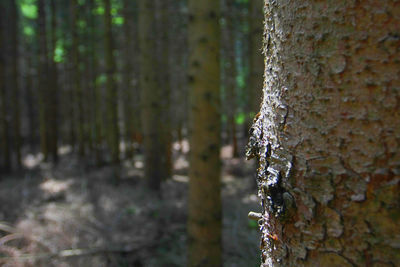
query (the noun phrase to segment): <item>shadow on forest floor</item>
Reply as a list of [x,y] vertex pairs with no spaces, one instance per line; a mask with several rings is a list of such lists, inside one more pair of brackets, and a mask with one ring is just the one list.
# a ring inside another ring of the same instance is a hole
[[[118,185],[113,184],[114,168],[110,166],[90,170],[83,167],[75,156],[68,153],[62,156],[56,168],[45,162],[19,175],[8,176],[0,184],[0,266],[157,266],[185,266],[186,258],[187,173],[188,164],[185,156],[174,150],[174,161],[175,165],[173,178],[163,183],[161,199],[146,188],[143,175],[141,154],[135,157],[135,164],[125,161],[120,169],[121,181]],[[256,225],[247,219],[247,211],[259,209],[253,175],[254,169],[253,164],[242,159],[229,158],[230,146],[222,148],[223,168],[223,226],[224,266],[259,266],[258,246],[259,234]],[[12,257],[20,259],[15,261]]]

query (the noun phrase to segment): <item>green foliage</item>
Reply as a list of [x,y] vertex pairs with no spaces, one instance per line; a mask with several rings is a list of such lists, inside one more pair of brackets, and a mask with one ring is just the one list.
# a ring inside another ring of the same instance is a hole
[[105,83],[107,80],[107,76],[103,73],[101,74],[100,75],[96,77],[96,85],[98,86],[104,84],[105,84]]
[[20,2],[20,6],[21,10],[23,16],[29,19],[36,19],[38,15],[37,5],[36,4],[36,0],[23,0]]
[[112,19],[112,23],[119,26],[119,25],[123,25],[124,21],[124,18],[121,16],[116,16],[118,17],[113,17]]
[[58,63],[63,62],[64,60],[65,55],[64,44],[63,40],[57,40],[55,49],[54,54],[54,58],[53,60]]
[[30,25],[24,25],[23,27],[23,31],[24,35],[28,36],[29,37],[33,37],[35,35],[35,31],[33,27]]
[[244,112],[239,112],[235,117],[235,123],[239,125],[241,125],[245,123],[246,115]]
[[104,13],[104,7],[102,6],[97,6],[94,11],[95,14],[98,15],[103,15]]

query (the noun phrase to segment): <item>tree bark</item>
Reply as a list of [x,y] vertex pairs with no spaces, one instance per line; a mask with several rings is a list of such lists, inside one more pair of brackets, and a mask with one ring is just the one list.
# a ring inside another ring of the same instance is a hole
[[[71,25],[72,45],[71,49],[72,65],[73,87],[76,109],[76,121],[75,125],[77,128],[78,153],[81,158],[85,155],[85,145],[84,117],[83,98],[83,94],[80,76],[81,76],[80,67],[80,62],[79,47],[78,24],[78,15],[80,7],[77,0],[71,0],[70,4],[71,20]],[[72,105],[75,103],[71,103]]]
[[51,99],[50,104],[49,111],[49,144],[49,148],[52,158],[54,162],[58,162],[58,75],[57,64],[54,59],[56,47],[57,39],[57,9],[56,0],[51,0],[50,6],[51,8],[51,44],[50,61],[51,75],[50,79],[51,85],[49,89],[49,98]]
[[45,162],[48,158],[49,150],[49,136],[48,113],[48,99],[47,97],[49,89],[48,74],[49,74],[48,53],[47,37],[46,16],[45,4],[44,0],[38,0],[38,18],[39,52],[39,118],[40,130],[41,150]]
[[399,61],[400,3],[392,1],[353,1],[327,2],[309,1],[265,1],[264,55],[266,63],[264,77],[264,96],[260,114],[253,125],[248,150],[248,157],[257,156],[259,165],[257,178],[262,205],[262,216],[259,222],[261,230],[262,266],[394,266],[400,263],[398,219],[400,215],[399,183],[400,157],[399,140],[400,136],[399,89]]
[[237,104],[236,103],[236,89],[237,85],[236,80],[237,73],[236,68],[235,36],[235,16],[234,0],[223,0],[223,6],[225,27],[221,28],[224,41],[223,40],[221,50],[224,60],[222,66],[224,77],[223,81],[225,89],[225,105],[227,117],[227,132],[229,142],[232,144],[232,157],[239,157],[236,133],[236,124],[235,120]]
[[200,1],[196,0],[189,0],[189,23],[188,27],[189,43],[189,85],[191,93],[191,100],[190,107],[192,124],[190,128],[190,166],[189,175],[190,179],[189,188],[188,221],[188,266],[222,266],[221,226],[222,222],[221,201],[221,183],[220,178],[221,164],[219,155],[221,142],[220,131],[221,112],[220,101],[220,62],[219,58],[220,48],[220,31],[219,22],[220,16],[219,1],[211,0]]
[[247,126],[248,124],[247,130],[251,125],[251,121],[255,114],[259,111],[260,107],[262,94],[263,80],[264,61],[261,55],[263,34],[263,0],[254,0],[249,2],[249,30],[250,34],[249,43],[249,73],[248,93],[249,95],[248,108]]
[[7,98],[5,80],[6,77],[5,72],[5,56],[4,33],[5,26],[4,19],[4,14],[5,6],[3,2],[0,2],[0,102],[1,107],[0,112],[1,134],[1,148],[2,154],[1,158],[2,162],[1,169],[3,173],[9,172],[11,169],[11,160],[9,142],[9,131],[8,133],[9,126],[9,122],[7,116]]
[[163,104],[162,93],[165,88],[160,85],[156,66],[160,63],[157,57],[157,28],[155,16],[156,4],[156,0],[140,0],[139,5],[139,42],[141,55],[140,56],[140,79],[142,114],[142,125],[144,137],[145,171],[145,176],[148,182],[148,186],[155,190],[160,190],[161,182],[165,177],[166,171],[166,156],[164,144],[163,111]]
[[15,160],[17,168],[21,168],[21,150],[22,146],[21,129],[21,121],[20,100],[19,75],[19,67],[18,63],[19,57],[18,49],[19,43],[18,33],[19,17],[16,1],[14,0],[9,1],[10,5],[10,21],[11,19],[10,28],[10,39],[11,43],[10,48],[11,77],[10,82],[12,102],[12,109],[13,117],[12,121],[13,127],[13,140],[15,156]]
[[106,85],[106,95],[107,117],[107,138],[109,146],[111,153],[111,158],[113,163],[119,163],[120,159],[120,152],[119,145],[120,141],[119,137],[118,110],[118,100],[117,87],[115,81],[115,73],[116,69],[114,56],[113,53],[113,39],[112,30],[111,9],[111,5],[110,0],[103,0],[104,8],[105,42],[105,54],[106,74],[107,78]]

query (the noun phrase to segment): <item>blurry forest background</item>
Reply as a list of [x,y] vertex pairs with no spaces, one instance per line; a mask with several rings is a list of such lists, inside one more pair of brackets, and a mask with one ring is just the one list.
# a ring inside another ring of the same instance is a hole
[[[191,122],[188,65],[189,52],[188,5],[186,0],[156,0],[151,7],[131,0],[1,0],[0,6],[0,266],[186,266],[186,237],[189,135],[191,125],[199,122]],[[234,0],[221,0],[218,16],[220,37],[220,115],[214,119],[221,122],[222,195],[223,225],[223,257],[225,266],[257,266],[259,261],[257,223],[247,219],[247,212],[258,208],[252,163],[244,161],[244,150],[249,126],[259,108],[262,84],[263,60],[261,53],[262,39],[262,1]],[[151,28],[141,27],[147,19],[153,22]]]

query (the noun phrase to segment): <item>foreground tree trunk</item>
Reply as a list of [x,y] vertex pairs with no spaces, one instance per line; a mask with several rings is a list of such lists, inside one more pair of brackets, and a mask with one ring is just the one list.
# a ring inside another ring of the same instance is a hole
[[259,161],[258,176],[259,193],[263,208],[259,223],[262,231],[262,266],[394,266],[400,263],[399,244],[400,229],[397,222],[400,217],[399,181],[400,159],[400,114],[398,110],[400,98],[399,60],[400,4],[393,1],[348,1],[338,2],[304,1],[266,1],[264,52],[266,60],[263,102],[260,115],[256,119],[251,131],[248,156],[257,156]]
[[196,0],[189,0],[189,23],[188,27],[189,35],[189,86],[192,94],[190,106],[192,123],[190,130],[190,167],[189,174],[190,180],[189,189],[188,234],[188,266],[222,266],[221,253],[221,197],[220,193],[221,189],[220,174],[221,164],[219,156],[221,139],[220,134],[220,122],[221,118],[220,109],[220,72],[219,51],[220,43],[219,14],[219,1],[211,0],[200,1]]

